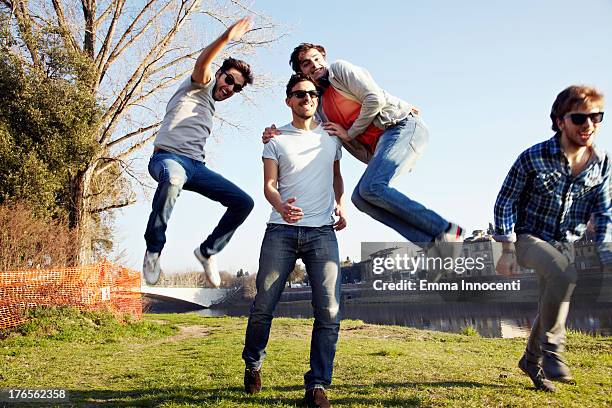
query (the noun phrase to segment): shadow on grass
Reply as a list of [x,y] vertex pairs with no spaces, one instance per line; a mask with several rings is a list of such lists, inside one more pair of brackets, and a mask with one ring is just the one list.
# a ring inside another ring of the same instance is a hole
[[[91,407],[100,406],[130,407],[137,406],[155,406],[163,403],[190,404],[227,404],[236,405],[241,404],[263,406],[279,405],[300,406],[303,387],[300,385],[290,386],[268,387],[264,386],[264,390],[260,394],[253,396],[245,394],[241,387],[233,387],[210,389],[205,389],[192,387],[162,388],[155,388],[127,391],[101,390],[70,390],[70,402]],[[374,395],[384,389],[396,388],[416,389],[432,387],[451,388],[504,388],[500,385],[463,381],[444,381],[442,382],[405,382],[401,383],[381,382],[370,385],[338,385],[330,387],[328,395],[333,405],[350,405],[359,404],[366,405],[377,404],[387,407],[416,407],[422,405],[422,400],[418,396],[400,397],[378,397]],[[294,394],[299,391],[300,398],[294,398],[272,395],[268,394],[289,393]],[[334,394],[347,394],[351,396],[334,397]]]

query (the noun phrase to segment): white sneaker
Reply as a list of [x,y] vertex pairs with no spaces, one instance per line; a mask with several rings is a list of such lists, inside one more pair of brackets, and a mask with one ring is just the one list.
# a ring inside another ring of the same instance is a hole
[[453,260],[461,256],[462,252],[462,245],[465,233],[463,228],[454,223],[450,223],[450,226],[448,230],[440,234],[435,240],[436,245],[442,258],[451,257]]
[[145,280],[148,285],[153,285],[157,284],[160,278],[161,273],[160,262],[160,253],[150,252],[146,250],[143,263],[143,275]]
[[216,288],[220,287],[221,282],[221,278],[217,268],[216,262],[216,258],[214,256],[206,257],[202,254],[198,246],[194,251],[195,256],[203,266],[205,274],[210,283]]
[[432,244],[426,251],[426,259],[432,259],[433,261],[431,262],[433,267],[432,269],[426,268],[426,277],[428,282],[438,282],[442,276],[444,271],[442,268],[438,269],[438,261],[441,257],[440,252],[436,244]]

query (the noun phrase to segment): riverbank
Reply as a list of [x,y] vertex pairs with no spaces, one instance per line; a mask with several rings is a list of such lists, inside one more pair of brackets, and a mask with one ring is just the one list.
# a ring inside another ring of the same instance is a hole
[[[302,376],[308,365],[308,353],[312,320],[275,318],[263,374],[264,390],[258,396],[248,396],[242,392],[243,363],[241,357],[246,318],[205,318],[194,314],[172,315],[145,315],[144,321],[118,325],[104,319],[69,317],[64,325],[48,323],[42,328],[35,326],[19,335],[13,335],[0,341],[0,357],[3,367],[0,373],[1,387],[38,388],[64,388],[69,390],[72,405],[94,406],[155,406],[172,407],[205,406],[224,407],[297,406],[302,396]],[[334,407],[487,406],[534,406],[595,407],[612,405],[611,387],[612,337],[594,337],[573,332],[569,334],[567,358],[579,385],[560,385],[558,394],[551,395],[533,391],[529,380],[515,365],[524,347],[524,339],[487,339],[475,336],[473,330],[465,330],[463,334],[450,334],[393,326],[376,326],[357,321],[343,321],[338,348],[334,381],[328,392]]]

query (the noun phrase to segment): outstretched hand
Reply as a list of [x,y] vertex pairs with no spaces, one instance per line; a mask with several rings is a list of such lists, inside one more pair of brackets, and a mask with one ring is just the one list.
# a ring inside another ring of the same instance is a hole
[[243,35],[251,29],[252,25],[252,21],[250,15],[239,20],[233,24],[226,30],[227,36],[228,41],[237,41],[241,39]]

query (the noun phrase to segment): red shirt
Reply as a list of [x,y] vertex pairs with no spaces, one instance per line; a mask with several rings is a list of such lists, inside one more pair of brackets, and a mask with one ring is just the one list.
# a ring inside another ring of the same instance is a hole
[[[349,129],[360,114],[361,108],[361,104],[344,96],[332,86],[329,86],[324,93],[322,104],[323,112],[329,121],[339,124],[345,129]],[[362,134],[358,135],[355,139],[365,146],[372,154],[374,153],[378,140],[384,131],[371,124],[370,124]]]

